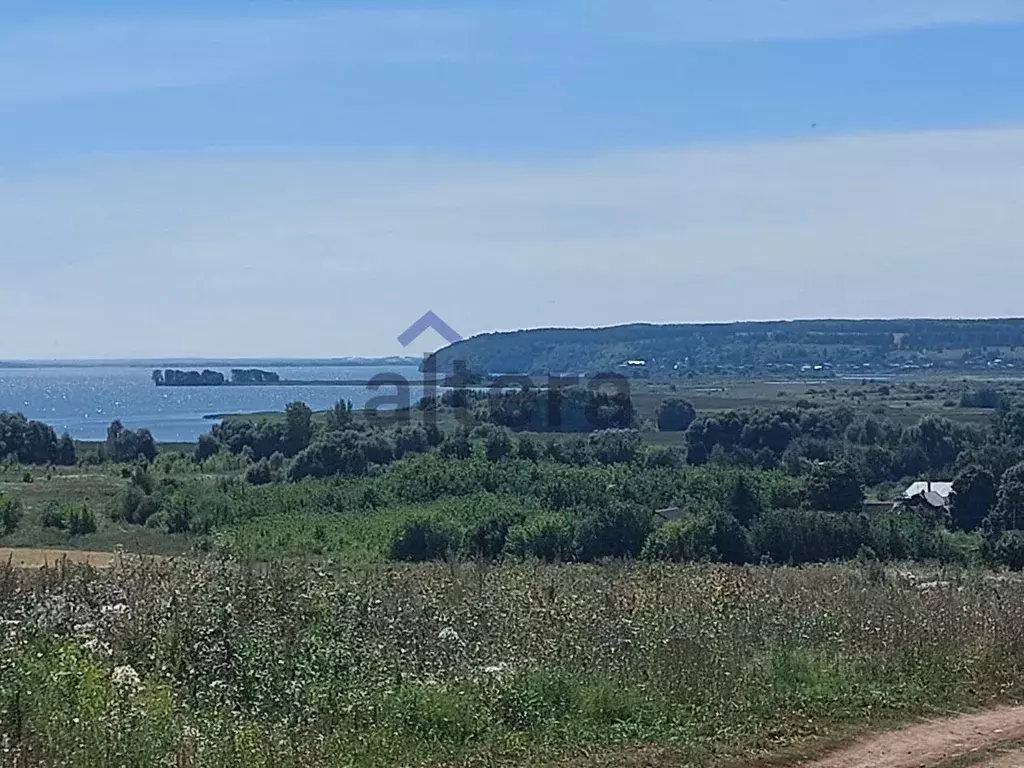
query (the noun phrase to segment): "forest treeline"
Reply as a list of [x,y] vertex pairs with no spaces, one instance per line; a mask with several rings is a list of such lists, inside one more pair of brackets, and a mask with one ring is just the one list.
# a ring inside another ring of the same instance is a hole
[[629,360],[644,361],[644,370],[662,376],[683,375],[687,373],[772,370],[804,365],[827,364],[841,369],[930,364],[951,369],[983,367],[1024,347],[1024,319],[964,320],[824,320],[665,325],[640,324],[597,329],[541,329],[479,335],[444,348],[431,358],[430,367],[447,374],[460,365],[474,372],[541,374],[572,372],[580,375],[615,370]]
[[27,419],[23,414],[18,413],[0,412],[0,459],[9,459],[22,464],[72,466],[76,461],[76,449],[73,441],[67,433],[59,438],[53,428],[42,422]]
[[[665,399],[655,417],[669,444],[652,445],[627,396],[578,389],[559,392],[559,426],[602,427],[573,434],[557,432],[538,414],[550,414],[551,401],[545,393],[508,392],[488,395],[455,390],[397,418],[370,418],[343,401],[317,418],[305,403],[291,403],[280,419],[229,419],[213,427],[189,454],[158,453],[150,432],[112,424],[105,442],[76,457],[80,463],[120,462],[130,484],[105,512],[124,523],[204,536],[261,517],[314,514],[328,519],[366,513],[390,527],[379,552],[398,559],[428,559],[452,555],[580,560],[625,557],[742,562],[811,562],[845,558],[982,560],[1024,566],[1024,409],[1001,402],[987,426],[966,426],[935,415],[908,426],[845,407],[791,406],[698,415],[692,405],[679,397]],[[75,463],[74,443],[21,416],[6,414],[1,419],[4,456],[25,463]],[[949,508],[864,513],[866,493],[893,499],[908,482],[920,479],[953,480],[955,493]],[[487,498],[503,500],[487,514]]]

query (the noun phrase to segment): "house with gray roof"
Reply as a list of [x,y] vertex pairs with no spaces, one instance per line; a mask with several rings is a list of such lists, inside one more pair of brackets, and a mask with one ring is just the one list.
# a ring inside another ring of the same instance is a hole
[[895,511],[901,509],[922,508],[936,511],[950,509],[955,492],[951,481],[935,481],[927,480],[915,482],[905,489],[894,506]]

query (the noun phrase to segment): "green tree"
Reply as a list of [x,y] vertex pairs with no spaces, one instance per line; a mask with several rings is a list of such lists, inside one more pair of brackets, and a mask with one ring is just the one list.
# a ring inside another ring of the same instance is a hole
[[506,545],[509,533],[514,526],[522,523],[525,517],[523,513],[506,509],[496,509],[488,514],[469,529],[465,538],[465,547],[469,554],[474,557],[492,560],[500,558]]
[[97,529],[97,523],[93,513],[85,504],[78,507],[74,507],[69,510],[66,519],[66,523],[67,529],[72,536],[76,536],[94,533]]
[[286,456],[291,457],[308,448],[313,438],[312,410],[304,403],[296,401],[286,406],[285,413],[285,424],[284,447]]
[[609,507],[584,516],[577,526],[575,541],[575,551],[581,560],[592,561],[604,558],[622,558],[635,557],[639,555],[652,529],[651,516],[649,512],[637,507],[620,503],[615,503]]
[[0,534],[5,535],[13,533],[16,529],[22,518],[22,505],[17,499],[11,498],[0,492]]
[[987,527],[994,532],[1001,532],[1005,530],[1020,530],[1024,525],[1024,461],[1009,468],[1003,475],[1000,481],[996,507],[987,520]]
[[76,462],[76,450],[74,442],[68,433],[65,432],[60,439],[57,448],[56,464],[63,466],[73,466]]
[[807,482],[808,500],[812,507],[825,511],[858,511],[863,507],[864,495],[858,471],[854,465],[844,460],[825,462],[814,465]]
[[389,555],[392,560],[411,562],[421,562],[444,559],[451,553],[457,552],[459,548],[461,533],[447,521],[427,516],[420,516],[406,521],[395,533],[390,546]]
[[468,436],[464,430],[460,429],[456,433],[448,435],[443,441],[439,448],[440,454],[446,458],[461,459],[466,459],[470,457],[472,453],[472,444]]
[[265,485],[270,484],[273,480],[273,474],[268,460],[264,458],[259,461],[250,465],[246,472],[245,477],[247,482],[253,485]]
[[610,429],[594,433],[589,438],[591,455],[601,464],[616,464],[632,462],[642,450],[642,446],[640,433],[636,430],[616,429]]
[[969,531],[980,528],[996,501],[997,493],[996,483],[992,473],[980,465],[974,464],[966,467],[955,477],[953,487],[954,493],[952,509],[953,521],[958,528]]
[[108,428],[106,441],[104,447],[104,453],[108,459],[119,462],[133,461],[141,457],[147,461],[153,461],[156,457],[157,451],[154,439],[148,429],[142,429],[135,431],[125,428],[119,420],[115,420]]
[[696,411],[692,403],[684,399],[678,398],[670,398],[663,401],[659,406],[657,412],[657,423],[660,431],[684,431],[689,427],[696,417]]
[[714,529],[703,516],[694,515],[686,518],[665,523],[654,530],[646,542],[642,554],[645,559],[679,562],[692,562],[711,561],[717,555],[714,546]]
[[219,453],[221,446],[218,440],[212,434],[204,434],[199,437],[197,446],[193,453],[193,458],[197,463],[209,458]]
[[567,513],[548,513],[534,517],[521,525],[513,527],[509,532],[505,551],[510,555],[524,559],[534,558],[551,562],[571,561],[574,557],[574,522]]
[[532,461],[538,461],[541,455],[541,447],[534,436],[527,434],[523,434],[519,436],[517,443],[517,456],[521,459]]
[[646,558],[686,562],[708,561],[741,564],[749,562],[752,557],[752,549],[748,533],[732,515],[719,511],[713,511],[693,515],[680,520],[667,523],[654,531],[645,544],[643,553]]
[[507,431],[503,429],[494,429],[487,437],[485,441],[485,453],[488,461],[495,462],[513,455],[514,451],[514,446],[510,437]]
[[742,525],[747,526],[762,513],[762,505],[756,489],[752,485],[746,473],[740,473],[736,478],[730,490],[725,506],[726,511],[737,519]]
[[347,400],[339,400],[332,409],[327,412],[325,424],[327,429],[333,431],[341,431],[347,429],[352,426],[354,419],[352,402]]

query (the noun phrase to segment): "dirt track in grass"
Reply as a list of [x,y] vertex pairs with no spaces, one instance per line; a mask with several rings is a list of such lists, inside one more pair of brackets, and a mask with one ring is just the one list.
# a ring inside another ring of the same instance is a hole
[[79,564],[87,564],[97,567],[110,567],[115,563],[118,555],[114,553],[82,550],[64,549],[16,548],[6,548],[0,547],[0,565],[5,565],[9,563],[15,567],[24,568],[35,568],[55,565],[62,561]]
[[826,757],[791,764],[792,768],[965,768],[972,765],[981,768],[1021,768],[1024,764],[1024,752],[1020,749],[1024,741],[1024,707],[1004,707],[980,713],[915,724],[895,731],[866,738]]

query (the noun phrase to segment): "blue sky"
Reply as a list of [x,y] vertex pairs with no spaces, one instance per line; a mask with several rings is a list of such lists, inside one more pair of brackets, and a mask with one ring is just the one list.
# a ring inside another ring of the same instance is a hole
[[0,357],[395,354],[403,325],[432,308],[465,334],[516,327],[830,316],[1020,316],[1016,285],[1024,274],[1024,12],[1024,0],[593,0],[322,3],[251,0],[61,2],[5,0],[0,15],[0,324],[19,331],[0,337]]

